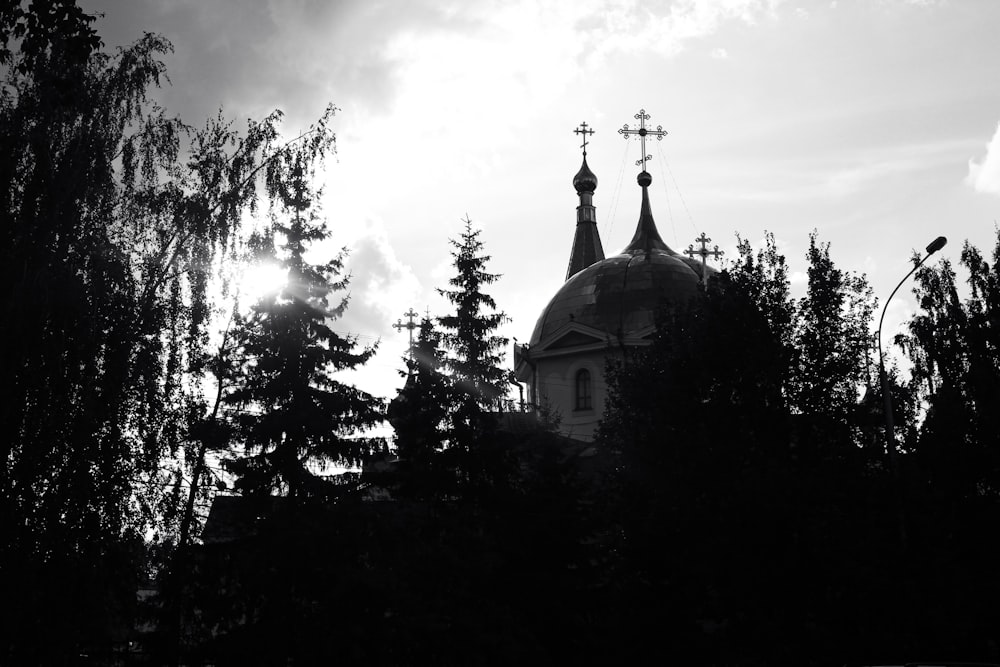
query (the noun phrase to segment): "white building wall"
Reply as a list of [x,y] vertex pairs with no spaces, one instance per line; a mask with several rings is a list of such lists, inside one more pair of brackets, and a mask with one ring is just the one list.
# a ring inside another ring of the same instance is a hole
[[[606,354],[601,350],[594,350],[579,353],[549,357],[537,360],[537,396],[533,401],[559,420],[559,430],[563,435],[585,441],[593,440],[596,428],[604,413],[607,391],[604,373]],[[591,409],[576,410],[576,373],[582,369],[589,370],[591,377]]]

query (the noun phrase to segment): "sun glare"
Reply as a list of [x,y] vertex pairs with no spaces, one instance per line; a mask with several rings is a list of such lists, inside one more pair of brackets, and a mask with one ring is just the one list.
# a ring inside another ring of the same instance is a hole
[[287,281],[287,270],[274,263],[264,263],[249,266],[244,272],[241,282],[241,291],[243,295],[252,299],[257,299],[277,292],[283,288]]

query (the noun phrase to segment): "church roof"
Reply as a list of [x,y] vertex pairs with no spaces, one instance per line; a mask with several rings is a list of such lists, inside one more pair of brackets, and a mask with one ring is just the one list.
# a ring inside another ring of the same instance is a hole
[[594,263],[569,278],[544,309],[531,336],[531,345],[537,344],[571,322],[594,328],[618,338],[623,338],[654,325],[657,310],[666,303],[679,303],[692,297],[699,288],[702,263],[673,251],[660,237],[653,219],[647,189],[652,179],[644,170],[637,179],[642,191],[642,202],[635,234],[630,242],[621,253]]

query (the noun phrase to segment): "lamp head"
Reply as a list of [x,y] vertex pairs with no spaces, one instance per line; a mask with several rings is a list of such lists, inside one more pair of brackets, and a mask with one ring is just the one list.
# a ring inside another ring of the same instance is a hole
[[926,247],[926,251],[929,255],[934,253],[940,250],[946,245],[947,241],[946,237],[942,236],[939,236]]

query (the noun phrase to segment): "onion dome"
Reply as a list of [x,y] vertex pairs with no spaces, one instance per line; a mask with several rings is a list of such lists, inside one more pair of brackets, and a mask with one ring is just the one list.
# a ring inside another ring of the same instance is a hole
[[597,178],[588,167],[584,153],[582,166],[573,180],[580,202],[577,208],[577,222],[566,275],[566,280],[594,263],[604,259],[604,253],[597,225],[596,210],[593,204],[593,194],[597,185]]
[[585,193],[593,194],[597,186],[597,178],[589,168],[586,161],[586,154],[584,154],[583,163],[580,169],[573,179],[573,184],[579,196]]
[[637,178],[642,190],[642,204],[635,234],[629,244],[620,253],[597,262],[583,269],[568,279],[542,312],[530,340],[531,345],[536,345],[570,322],[594,328],[620,340],[637,335],[644,335],[654,327],[657,312],[663,305],[682,303],[694,296],[701,287],[701,263],[673,251],[659,236],[651,211],[648,194],[651,177],[645,170]]

